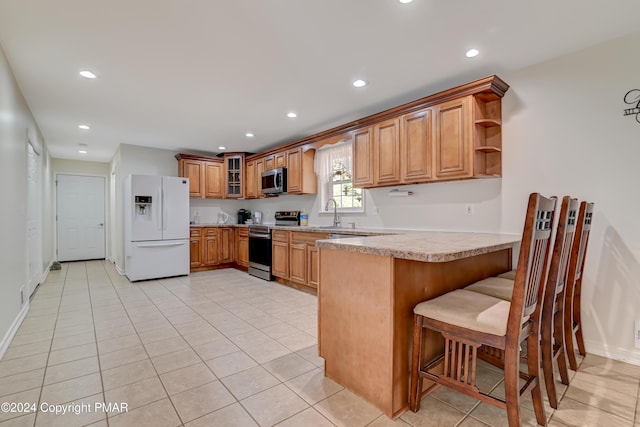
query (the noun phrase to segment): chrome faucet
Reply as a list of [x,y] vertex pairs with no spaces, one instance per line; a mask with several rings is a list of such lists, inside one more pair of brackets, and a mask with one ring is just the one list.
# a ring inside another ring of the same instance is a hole
[[332,198],[327,201],[325,208],[325,211],[328,211],[330,202],[333,202],[334,206],[334,212],[333,227],[339,227],[341,224],[340,219],[337,214],[337,204],[336,199]]

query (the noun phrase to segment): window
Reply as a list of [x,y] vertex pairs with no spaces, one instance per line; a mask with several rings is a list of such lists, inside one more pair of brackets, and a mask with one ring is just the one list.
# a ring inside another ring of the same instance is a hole
[[364,194],[362,189],[353,187],[352,180],[352,146],[351,141],[343,141],[336,144],[325,146],[318,150],[316,157],[316,171],[319,177],[319,186],[321,197],[321,209],[323,209],[332,197],[335,201],[339,212],[347,213],[348,212],[364,212]]

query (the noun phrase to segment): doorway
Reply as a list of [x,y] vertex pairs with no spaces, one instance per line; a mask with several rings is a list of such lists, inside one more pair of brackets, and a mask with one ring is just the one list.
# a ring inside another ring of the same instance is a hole
[[56,182],[57,192],[56,204],[57,210],[57,261],[73,261],[105,258],[105,177],[91,176],[58,174]]

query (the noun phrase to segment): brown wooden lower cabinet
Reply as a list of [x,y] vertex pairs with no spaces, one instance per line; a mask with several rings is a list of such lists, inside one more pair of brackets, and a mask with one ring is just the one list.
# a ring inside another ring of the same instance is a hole
[[319,254],[318,249],[315,245],[315,241],[329,238],[327,233],[305,232],[291,231],[288,256],[289,254],[289,281],[297,285],[302,285],[307,288],[317,288],[319,280]]
[[248,268],[249,264],[248,249],[249,245],[248,240],[248,228],[236,228],[234,237],[235,241],[235,263],[240,266]]
[[190,271],[200,271],[217,268],[218,266],[232,263],[234,259],[234,237],[233,228],[229,227],[192,227],[190,231]]
[[307,258],[306,254],[307,246],[306,242],[297,242],[291,241],[289,249],[290,275],[290,280],[302,284],[307,284]]
[[204,248],[203,264],[206,266],[211,266],[219,264],[219,259],[218,236],[218,232],[216,228],[204,228],[203,237],[204,241],[203,250]]
[[[317,289],[319,281],[319,252],[315,244],[316,240],[328,239],[327,233],[289,231],[285,230],[272,230],[272,274],[287,284],[306,289],[310,288]],[[248,268],[249,264],[248,253],[249,240],[247,228],[217,227],[192,227],[190,234],[191,271],[204,271],[234,264],[238,266]]]
[[308,269],[307,276],[307,285],[317,289],[319,282],[319,248],[314,245],[307,247],[307,265]]
[[234,237],[233,228],[218,228],[218,243],[219,263],[223,264],[230,263],[234,262]]
[[290,266],[289,265],[289,231],[281,230],[273,230],[272,235],[272,274],[277,277],[284,279],[289,279]]
[[203,266],[203,249],[201,237],[202,232],[202,228],[192,228],[190,231],[190,265],[191,269],[197,268]]

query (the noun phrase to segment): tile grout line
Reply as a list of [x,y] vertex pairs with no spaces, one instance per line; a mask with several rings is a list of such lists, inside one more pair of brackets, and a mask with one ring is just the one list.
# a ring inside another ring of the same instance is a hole
[[53,345],[53,339],[54,341],[56,327],[59,315],[60,315],[60,308],[62,304],[62,301],[69,271],[69,266],[67,265],[65,270],[64,279],[58,304],[58,309],[56,314],[56,318],[54,322],[53,334],[52,334],[50,347],[47,356],[44,369],[42,384],[38,398],[38,406],[36,409],[36,415],[34,418],[33,425],[35,426],[37,423],[39,413],[39,406],[41,403],[42,396],[44,389],[45,385],[44,385],[48,368],[48,364],[51,354],[51,349]]

